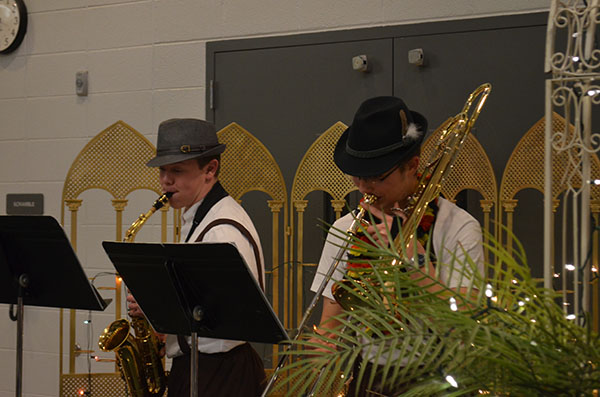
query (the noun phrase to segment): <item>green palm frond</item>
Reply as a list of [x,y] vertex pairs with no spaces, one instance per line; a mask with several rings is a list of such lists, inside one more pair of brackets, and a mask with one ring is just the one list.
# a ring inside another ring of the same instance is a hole
[[[556,293],[541,287],[531,275],[522,246],[515,240],[510,253],[490,236],[489,254],[496,259],[493,264],[486,264],[487,279],[468,256],[462,262],[455,255],[450,263],[436,263],[436,274],[432,276],[419,269],[405,254],[389,247],[375,245],[375,241],[366,242],[338,230],[332,230],[343,240],[350,238],[352,244],[361,248],[371,267],[337,285],[353,308],[334,318],[342,324],[326,336],[306,331],[285,354],[291,355],[289,364],[281,370],[289,375],[281,378],[276,390],[290,396],[302,396],[313,390],[329,390],[337,396],[345,381],[351,379],[382,395],[423,396],[460,396],[479,391],[496,395],[535,396],[587,396],[600,387],[600,338],[591,329],[566,318],[562,307],[555,302]],[[459,275],[461,290],[448,288],[448,281]],[[440,269],[446,267],[447,280],[442,279]],[[422,288],[423,282],[432,288]]]

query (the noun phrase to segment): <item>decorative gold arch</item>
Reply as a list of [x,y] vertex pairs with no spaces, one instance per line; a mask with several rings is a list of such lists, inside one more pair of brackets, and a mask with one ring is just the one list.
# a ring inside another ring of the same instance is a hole
[[[290,223],[291,227],[290,244],[290,258],[294,258],[294,263],[296,263],[296,287],[295,295],[290,298],[291,305],[295,298],[297,320],[303,317],[303,270],[305,266],[313,267],[317,265],[304,263],[303,252],[303,238],[304,234],[303,215],[308,203],[305,196],[314,191],[323,191],[328,193],[332,196],[331,205],[336,215],[336,219],[340,217],[342,210],[346,204],[345,197],[357,187],[334,165],[333,154],[336,142],[347,127],[344,123],[338,121],[317,138],[309,148],[303,157],[295,173],[291,193]],[[290,315],[284,317],[284,324],[291,326],[291,314],[293,309],[290,309]],[[293,252],[295,237],[296,241],[297,253],[294,257]],[[293,227],[295,218],[297,218],[297,227]]]
[[[82,193],[91,189],[101,189],[107,191],[113,197],[111,201],[116,213],[116,240],[122,240],[122,214],[128,202],[126,198],[134,190],[145,189],[161,194],[161,189],[158,180],[158,170],[144,166],[146,162],[155,155],[155,148],[144,136],[123,121],[118,121],[95,136],[81,151],[72,164],[67,174],[63,188],[62,201],[69,208],[71,221],[71,243],[76,251],[77,243],[77,213],[84,200],[79,198]],[[61,396],[71,395],[85,384],[87,376],[75,373],[76,343],[75,310],[70,310],[69,353],[69,373],[63,373],[63,309],[60,310],[60,358]],[[124,384],[117,372],[110,374],[98,374],[97,383],[100,394],[109,395],[115,390],[123,390]],[[118,276],[115,281],[115,287],[105,287],[104,289],[115,290],[115,318],[121,318],[122,285]],[[162,241],[166,241],[167,206],[162,210]],[[65,225],[65,213],[63,205],[61,211],[61,225]],[[178,219],[178,214],[173,215]]]
[[[273,157],[266,147],[255,137],[238,124],[234,122],[220,130],[217,134],[220,142],[226,144],[227,148],[222,156],[222,167],[220,171],[220,179],[223,186],[232,197],[241,202],[243,195],[251,191],[262,191],[272,199],[267,201],[272,214],[272,264],[269,270],[265,269],[265,273],[272,275],[272,303],[274,312],[279,314],[280,304],[280,263],[287,263],[288,252],[287,239],[283,238],[283,256],[280,255],[280,221],[279,217],[282,207],[284,211],[283,218],[283,231],[287,230],[288,221],[287,192],[284,179],[281,170]],[[286,288],[288,284],[287,273],[286,271],[283,282],[284,300],[288,293]],[[274,362],[277,356],[277,347],[273,347]]]
[[[465,139],[458,153],[452,170],[444,181],[441,191],[442,195],[447,199],[454,202],[458,194],[464,190],[474,190],[481,194],[480,204],[484,215],[484,230],[493,235],[497,236],[497,227],[493,227],[490,223],[490,217],[493,209],[497,208],[497,186],[495,174],[489,158],[474,134],[468,134]],[[426,161],[431,155],[443,131],[451,121],[449,117],[423,144],[420,167],[424,167]],[[485,258],[488,258],[487,244],[489,240],[487,232],[484,236],[485,248]]]
[[[520,140],[511,155],[504,170],[500,188],[499,200],[501,205],[499,219],[503,220],[503,211],[508,216],[505,224],[509,232],[513,230],[513,214],[519,200],[515,199],[517,193],[525,189],[534,189],[544,195],[544,150],[545,118],[543,117],[529,129]],[[558,153],[553,150],[552,187],[553,213],[560,203],[559,197],[567,188],[566,184],[562,183],[561,178],[566,169],[573,167],[569,162],[566,152]],[[553,130],[564,130],[565,119],[555,112],[552,118]],[[592,204],[592,212],[600,202],[600,188],[593,185],[591,190]],[[600,175],[600,162],[596,156],[592,156],[592,175]],[[506,245],[511,249],[512,245],[509,238]],[[581,179],[577,182],[581,185]]]
[[[503,212],[506,213],[506,222],[502,222],[510,233],[513,229],[513,213],[518,204],[516,194],[525,189],[534,189],[544,195],[544,163],[545,117],[542,118],[532,126],[521,139],[513,151],[505,167],[500,188],[499,198],[501,205],[499,209],[499,220],[504,221]],[[557,209],[561,202],[560,197],[567,189],[567,185],[561,179],[565,172],[574,166],[570,163],[566,152],[558,153],[553,149],[552,174],[552,210],[554,215],[551,220],[551,241],[554,241],[554,226]],[[600,190],[598,186],[592,185],[590,195],[590,209],[597,225],[600,218]],[[557,131],[564,131],[566,120],[556,112],[552,114],[552,130]],[[591,157],[591,175],[597,178],[600,177],[600,161],[594,153]],[[599,250],[597,238],[594,238],[592,258],[594,266],[598,267],[598,256]],[[599,315],[599,307],[595,303],[593,310],[594,326],[597,327]],[[594,302],[598,302],[599,290],[597,280],[593,286]],[[508,238],[506,243],[509,253],[512,249],[512,239]],[[498,238],[500,242],[504,233],[498,233]],[[553,245],[551,257],[554,258],[555,249]],[[583,183],[579,178],[574,185]],[[565,290],[561,291],[565,295],[570,292]]]

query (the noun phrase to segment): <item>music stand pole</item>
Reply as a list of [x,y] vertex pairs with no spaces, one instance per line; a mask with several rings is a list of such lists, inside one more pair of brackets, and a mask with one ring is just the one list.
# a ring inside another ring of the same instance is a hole
[[[192,331],[191,334],[192,344],[191,348],[190,383],[190,397],[198,397],[198,378],[197,374],[198,370],[198,334],[196,331]],[[195,322],[200,322],[203,318],[203,312],[200,306],[196,306],[193,310],[192,317]]]
[[29,280],[26,274],[21,274],[18,279],[19,285],[19,292],[17,300],[17,335],[16,358],[16,397],[22,397],[22,381],[23,359],[23,345],[24,323],[24,307],[23,298],[25,289],[28,288]]

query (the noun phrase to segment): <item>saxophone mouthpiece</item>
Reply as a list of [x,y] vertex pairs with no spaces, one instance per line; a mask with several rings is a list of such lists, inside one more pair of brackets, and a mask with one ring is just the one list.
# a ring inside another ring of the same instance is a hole
[[375,195],[369,194],[365,194],[363,198],[363,202],[370,205],[377,201],[377,197]]
[[173,192],[166,192],[160,196],[159,197],[154,203],[153,206],[155,210],[157,210],[163,207],[173,195],[175,193]]

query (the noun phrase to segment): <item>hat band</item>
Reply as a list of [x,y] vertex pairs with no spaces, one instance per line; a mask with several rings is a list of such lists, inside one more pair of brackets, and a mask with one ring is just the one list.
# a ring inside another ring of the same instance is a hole
[[381,148],[365,151],[360,151],[352,149],[346,141],[346,151],[349,155],[360,158],[370,158],[379,157],[385,155],[394,151],[404,146],[404,142],[403,141]]
[[170,149],[161,149],[157,151],[157,155],[181,154],[181,153],[185,154],[192,153],[201,153],[208,150],[219,146],[218,143],[217,145],[205,146],[207,145],[193,147],[189,145],[182,145],[178,148]]

